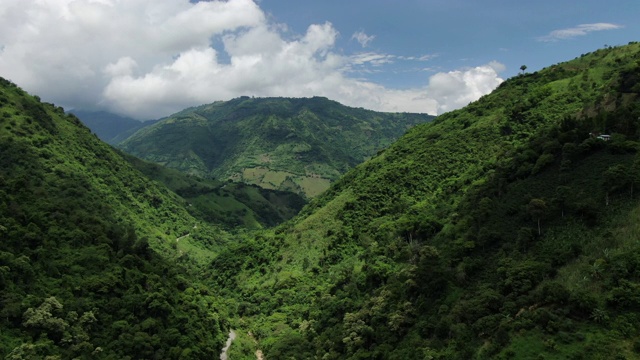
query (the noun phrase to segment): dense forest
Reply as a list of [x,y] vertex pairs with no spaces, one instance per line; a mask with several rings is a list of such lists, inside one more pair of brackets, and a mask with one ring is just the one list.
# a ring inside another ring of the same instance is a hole
[[[416,126],[382,153],[346,174],[329,190],[309,204],[296,219],[225,249],[210,266],[220,274],[209,283],[224,288],[226,296],[233,296],[238,300],[237,316],[256,339],[267,358],[324,359],[532,359],[600,359],[640,357],[640,261],[638,187],[640,176],[638,141],[640,137],[640,43],[602,49],[567,62],[511,78],[492,93],[462,109],[445,114],[428,124]],[[251,341],[241,343],[250,354]]]
[[[151,181],[133,168],[113,149],[100,141],[72,115],[65,114],[62,108],[42,103],[6,80],[0,79],[0,314],[0,357],[8,359],[200,359],[217,357],[226,337],[228,324],[222,301],[213,288],[201,286],[188,275],[183,264],[190,246],[200,247],[222,241],[222,231],[189,215],[181,199],[159,184]],[[180,243],[175,240],[188,233],[192,235]]]
[[[98,140],[77,118],[1,79],[0,89],[0,357],[8,359],[217,359],[231,327],[238,334],[229,351],[229,359],[255,359],[257,350],[267,359],[640,359],[640,155],[640,43],[625,46],[607,47],[534,73],[521,73],[471,105],[410,128],[400,139],[344,174],[291,218],[305,202],[284,192],[267,192],[257,187],[189,176],[129,156]],[[165,124],[206,123],[206,113],[224,104],[212,104],[169,118]],[[242,98],[231,101],[237,105],[258,103],[280,110],[281,101]],[[268,125],[280,136],[287,128],[265,113]],[[181,135],[210,133],[183,125]],[[190,153],[189,144],[176,142],[177,153]],[[159,131],[161,122],[140,131]],[[222,117],[230,122],[235,116],[231,110]],[[305,113],[321,114],[320,106]]]
[[125,153],[119,152],[133,167],[141,172],[150,179],[163,184],[169,189],[184,199],[187,204],[187,209],[193,216],[206,222],[221,226],[226,229],[253,229],[274,226],[295,216],[302,208],[306,204],[306,200],[296,193],[262,188],[256,185],[228,181],[224,182],[213,179],[208,179],[186,174],[176,170],[142,160]]

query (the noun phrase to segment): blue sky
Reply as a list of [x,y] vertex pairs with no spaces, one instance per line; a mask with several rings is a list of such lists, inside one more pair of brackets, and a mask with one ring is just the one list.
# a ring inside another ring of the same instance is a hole
[[[593,0],[570,1],[562,0],[511,1],[501,0],[404,0],[400,1],[382,0],[327,0],[323,1],[303,0],[292,1],[262,0],[258,4],[277,21],[287,24],[293,33],[303,33],[309,24],[329,21],[340,33],[337,44],[346,54],[367,51],[402,56],[436,55],[429,61],[422,63],[397,61],[385,67],[385,71],[368,76],[373,79],[400,88],[419,85],[425,75],[415,74],[423,68],[426,72],[445,71],[484,64],[494,60],[505,65],[504,78],[518,74],[520,65],[526,64],[531,72],[553,64],[572,59],[583,53],[593,51],[605,45],[621,45],[633,41],[640,41],[640,1],[634,0],[611,1]],[[581,25],[599,23],[613,24],[620,27],[598,31],[589,31],[564,38],[544,38],[554,31],[572,29]],[[360,30],[373,38],[364,49],[352,36]]]
[[245,95],[298,97],[325,96],[347,105],[382,111],[400,111],[439,114],[464,106],[491,91],[504,80],[518,73],[522,64],[532,71],[577,57],[607,45],[621,45],[640,40],[640,0],[583,1],[415,0],[236,0],[216,1],[162,0],[1,0],[0,5],[0,74],[45,100],[68,108],[105,110],[140,119],[159,118],[188,107]]

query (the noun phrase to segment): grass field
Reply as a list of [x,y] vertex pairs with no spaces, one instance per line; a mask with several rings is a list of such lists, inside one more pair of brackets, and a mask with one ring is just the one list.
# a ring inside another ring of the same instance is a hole
[[244,182],[250,184],[254,184],[266,189],[285,190],[290,190],[290,185],[287,179],[289,179],[295,184],[297,188],[300,188],[305,197],[312,198],[320,194],[330,187],[331,181],[330,179],[320,177],[314,174],[310,176],[303,176],[284,171],[271,170],[265,167],[256,167],[243,169],[240,177],[232,177],[231,180]]

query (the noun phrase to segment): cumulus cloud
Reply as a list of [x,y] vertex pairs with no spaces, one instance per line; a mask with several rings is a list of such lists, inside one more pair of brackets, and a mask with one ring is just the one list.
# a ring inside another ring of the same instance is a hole
[[560,40],[564,40],[586,35],[591,32],[619,29],[623,26],[609,23],[594,23],[592,24],[582,24],[572,28],[560,29],[552,31],[547,35],[538,38],[538,41],[551,42]]
[[105,66],[104,71],[105,75],[112,77],[129,76],[131,75],[133,71],[137,66],[136,61],[131,58],[127,56],[119,59],[114,63],[110,63]]
[[430,77],[427,92],[428,96],[436,100],[437,106],[437,113],[441,113],[456,109],[464,106],[495,89],[503,80],[498,75],[499,72],[504,71],[504,65],[495,61],[486,65],[472,68],[444,73],[438,73]]
[[[348,105],[383,111],[401,111],[439,113],[460,107],[489,92],[500,83],[500,65],[496,63],[425,77],[425,86],[411,89],[390,89],[370,81],[354,78],[349,74],[369,68],[378,69],[395,61],[428,61],[433,55],[403,57],[372,52],[346,55],[335,45],[339,34],[331,23],[311,24],[303,35],[286,38],[283,24],[273,24],[253,0],[234,0],[191,3],[186,0],[55,0],[41,1],[3,0],[0,4],[0,76],[7,77],[29,91],[64,107],[99,108],[138,118],[158,118],[191,106],[244,95],[305,97],[310,96],[325,96]],[[363,33],[356,40],[365,46],[374,38]]]
[[[43,98],[64,106],[93,107],[103,99],[103,91],[114,76],[144,74],[191,49],[208,47],[212,37],[230,31],[252,27],[265,22],[265,15],[252,0],[234,0],[192,4],[185,0],[158,1],[150,0],[59,0],[37,1],[3,0],[0,4],[0,43],[3,47],[0,57],[0,76],[7,77],[30,92],[39,94]],[[128,114],[139,116],[155,116],[155,114]]]
[[352,39],[355,39],[363,48],[368,46],[368,44],[374,40],[376,36],[372,35],[368,35],[363,31],[358,31],[352,35]]

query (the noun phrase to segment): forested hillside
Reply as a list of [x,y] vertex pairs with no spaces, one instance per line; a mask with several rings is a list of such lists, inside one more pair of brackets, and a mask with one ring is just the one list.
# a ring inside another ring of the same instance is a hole
[[[158,181],[180,196],[188,203],[187,210],[196,217],[204,221],[220,225],[228,229],[241,228],[260,228],[264,226],[274,226],[294,216],[305,205],[305,200],[295,193],[261,188],[256,186],[248,186],[242,183],[229,183],[211,179],[205,179],[141,160],[125,153],[120,153],[131,165],[152,180]],[[75,116],[103,141],[113,145],[125,139],[140,129],[157,122],[157,120],[141,122],[128,118],[105,112],[98,112],[74,110],[70,112]]]
[[225,269],[211,283],[237,299],[240,337],[237,354],[250,353],[253,344],[245,334],[250,330],[267,358],[324,359],[627,359],[640,358],[640,213],[638,189],[640,182],[640,43],[602,49],[536,72],[517,76],[503,83],[498,89],[463,109],[439,116],[434,122],[412,128],[405,136],[374,158],[351,171],[310,204],[293,221],[227,248],[211,265],[211,269]]
[[187,209],[195,217],[209,223],[219,225],[229,229],[254,229],[275,226],[295,216],[307,202],[302,197],[295,193],[284,191],[266,189],[242,183],[223,182],[212,179],[204,179],[156,164],[139,159],[124,153],[120,154],[135,168],[151,179],[160,182],[185,200],[188,204]]
[[218,102],[184,110],[138,132],[118,145],[125,151],[138,157],[195,175],[223,180],[229,179],[271,189],[290,191],[312,198],[325,190],[346,171],[374,155],[403,134],[412,126],[432,120],[433,116],[422,114],[394,113],[383,113],[348,107],[322,97],[306,98],[256,98],[243,97],[225,102]]
[[225,339],[228,323],[221,300],[213,288],[205,288],[187,276],[181,264],[194,265],[194,260],[211,261],[204,259],[189,259],[190,254],[201,254],[195,249],[210,248],[224,240],[221,231],[189,215],[183,200],[163,186],[150,180],[134,169],[108,145],[101,142],[74,116],[65,114],[62,108],[42,103],[6,80],[0,79],[0,329],[0,357],[8,359],[202,359],[217,357]]
[[[226,233],[216,223],[246,226],[277,223],[291,216],[301,199],[248,186],[186,176],[124,155],[98,140],[77,118],[2,79],[0,85],[0,356],[9,359],[217,359],[230,325],[238,334],[229,358],[254,358],[256,348],[272,359],[640,359],[640,110],[640,43],[625,46],[602,49],[534,73],[516,76],[479,101],[413,128],[383,151],[384,141],[355,114],[366,110],[339,113],[336,103],[323,99],[241,99],[190,109],[137,133],[149,140],[138,144],[142,150],[167,151],[154,160],[197,174],[231,176],[237,170],[245,181],[260,168],[272,175],[254,178],[280,188],[304,190],[305,178],[331,180],[369,156],[351,143],[317,151],[314,144],[330,142],[327,133],[363,138],[376,156],[346,173],[292,219],[272,229]],[[385,120],[370,112],[382,126],[414,115],[392,114]],[[311,121],[331,113],[342,125]],[[217,139],[212,129],[236,129]],[[225,149],[251,149],[237,156]],[[241,137],[252,132],[268,137]],[[225,165],[230,173],[214,174]],[[273,145],[283,137],[287,144]]]

